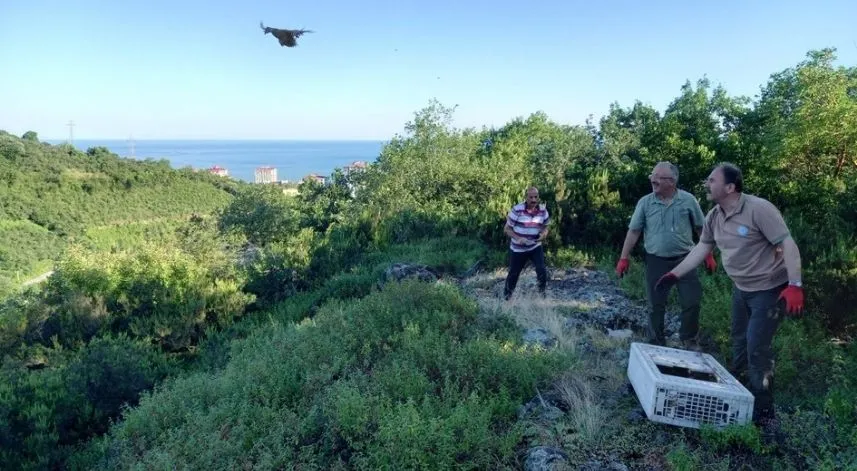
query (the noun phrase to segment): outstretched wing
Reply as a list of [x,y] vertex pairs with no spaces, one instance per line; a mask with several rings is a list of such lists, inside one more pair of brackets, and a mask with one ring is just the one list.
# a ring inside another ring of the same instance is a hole
[[294,30],[273,28],[264,26],[263,22],[260,20],[260,27],[264,32],[266,34],[270,33],[277,38],[281,46],[290,47],[295,47],[297,43],[296,39],[307,33],[313,33],[313,30],[298,29]]

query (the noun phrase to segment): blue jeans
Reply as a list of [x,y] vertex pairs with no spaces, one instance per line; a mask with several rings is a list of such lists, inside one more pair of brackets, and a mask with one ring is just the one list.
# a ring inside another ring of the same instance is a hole
[[743,291],[733,286],[732,301],[731,339],[732,343],[732,370],[739,378],[745,374],[749,383],[748,388],[755,397],[754,408],[754,417],[766,417],[773,413],[773,380],[774,354],[771,344],[775,333],[783,317],[785,312],[778,303],[778,297],[786,285],[771,289],[752,292]]

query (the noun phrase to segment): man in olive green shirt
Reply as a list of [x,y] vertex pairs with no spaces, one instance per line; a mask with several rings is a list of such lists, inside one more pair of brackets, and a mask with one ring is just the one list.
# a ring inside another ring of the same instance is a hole
[[[704,223],[704,216],[697,200],[692,194],[677,188],[678,169],[670,162],[660,162],[653,169],[650,179],[653,191],[640,199],[631,218],[625,241],[616,270],[617,276],[622,277],[629,267],[629,255],[642,232],[644,237],[647,295],[650,309],[647,330],[649,344],[665,345],[664,320],[669,291],[653,289],[657,280],[676,266],[694,247],[693,232],[699,233]],[[699,350],[697,339],[699,327],[699,317],[702,288],[696,272],[691,272],[678,283],[679,300],[682,308],[679,337],[686,349]],[[716,263],[710,253],[705,265],[713,272],[716,268]]]

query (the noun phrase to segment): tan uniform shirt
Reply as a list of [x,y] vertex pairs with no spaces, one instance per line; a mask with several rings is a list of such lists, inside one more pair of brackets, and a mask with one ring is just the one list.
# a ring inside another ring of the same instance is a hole
[[791,235],[779,210],[771,202],[756,196],[742,193],[734,210],[728,214],[718,205],[708,212],[699,242],[711,244],[715,243],[720,250],[724,269],[739,289],[743,291],[759,291],[773,288],[788,282],[787,269],[782,255],[776,252],[776,247]]

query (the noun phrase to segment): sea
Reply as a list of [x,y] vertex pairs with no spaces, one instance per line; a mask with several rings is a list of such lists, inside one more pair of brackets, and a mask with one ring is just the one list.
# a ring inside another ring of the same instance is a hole
[[[226,168],[230,177],[250,182],[255,182],[255,168],[265,166],[277,168],[277,180],[298,181],[309,174],[330,175],[335,168],[342,168],[356,161],[375,162],[387,141],[357,141],[335,140],[316,141],[308,140],[164,140],[120,140],[74,139],[73,145],[84,152],[91,147],[103,146],[121,157],[143,160],[150,158],[155,160],[166,159],[173,168],[191,167],[195,169],[207,169],[216,166]],[[65,140],[47,141],[52,144],[62,144]]]

